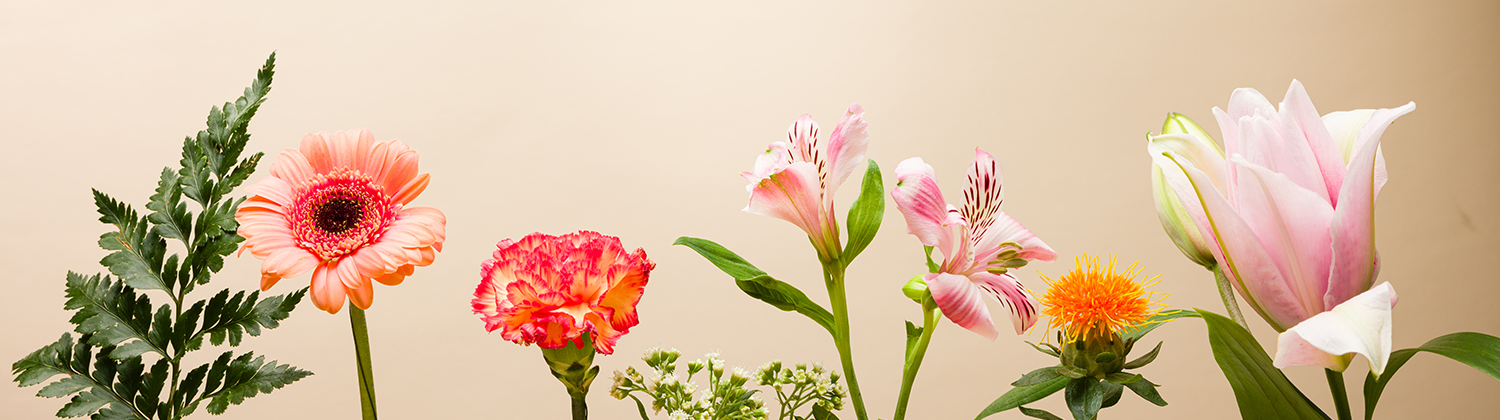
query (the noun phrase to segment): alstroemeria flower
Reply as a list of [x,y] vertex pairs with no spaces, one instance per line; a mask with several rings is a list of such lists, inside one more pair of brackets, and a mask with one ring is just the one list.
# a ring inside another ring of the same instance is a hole
[[1355,354],[1364,355],[1369,362],[1372,371],[1377,377],[1382,374],[1392,349],[1391,328],[1391,312],[1397,301],[1397,296],[1390,283],[1384,283],[1338,305],[1329,311],[1314,316],[1280,334],[1278,338],[1278,350],[1272,365],[1278,368],[1293,366],[1318,366],[1341,372],[1345,370]]
[[935,247],[944,257],[938,272],[928,274],[923,278],[943,315],[959,325],[992,340],[999,335],[982,297],[987,294],[1009,309],[1016,333],[1021,334],[1036,323],[1038,310],[1035,297],[1010,273],[994,274],[990,270],[1000,271],[1010,259],[998,259],[1003,251],[1016,259],[1054,261],[1056,253],[1032,233],[1002,211],[1003,192],[1001,175],[997,164],[990,154],[978,149],[968,172],[962,210],[945,201],[936,182],[934,169],[920,158],[909,158],[896,167],[897,185],[891,194],[907,224],[908,232],[916,236],[922,244]]
[[1257,312],[1278,331],[1284,331],[1371,288],[1380,268],[1374,244],[1373,204],[1386,179],[1385,163],[1379,151],[1379,138],[1394,119],[1415,109],[1414,102],[1394,109],[1336,112],[1320,117],[1300,82],[1293,81],[1278,110],[1255,89],[1235,89],[1227,111],[1213,108],[1224,138],[1224,155],[1211,145],[1213,140],[1192,133],[1154,136],[1147,146],[1151,156],[1206,243],[1226,278]]
[[481,264],[482,280],[476,290],[472,305],[474,313],[481,315],[487,331],[501,330],[504,339],[523,345],[536,344],[545,349],[557,349],[571,343],[579,347],[584,345],[583,335],[589,335],[598,353],[611,354],[618,339],[639,323],[636,308],[655,265],[641,248],[628,253],[617,238],[589,231],[557,236],[534,233],[517,241],[509,240],[500,241],[492,259]]
[[849,107],[830,136],[826,150],[819,148],[819,125],[808,115],[802,115],[789,128],[786,142],[773,142],[757,159],[752,170],[741,174],[749,183],[746,188],[751,194],[749,203],[744,211],[755,214],[779,218],[791,222],[806,232],[823,262],[831,261],[841,253],[839,226],[833,211],[833,198],[838,188],[859,165],[863,164],[869,139],[863,118],[864,110],[857,102]]
[[393,286],[401,283],[416,267],[431,265],[445,240],[445,214],[432,207],[406,207],[429,185],[429,174],[418,174],[418,154],[398,140],[376,141],[368,129],[305,135],[298,149],[284,149],[271,168],[271,175],[247,187],[252,196],[237,209],[238,233],[246,239],[241,249],[263,260],[261,290],[267,290],[282,278],[296,276],[312,268],[311,299],[318,309],[337,314],[346,298],[359,308],[368,310],[373,300],[372,280]]

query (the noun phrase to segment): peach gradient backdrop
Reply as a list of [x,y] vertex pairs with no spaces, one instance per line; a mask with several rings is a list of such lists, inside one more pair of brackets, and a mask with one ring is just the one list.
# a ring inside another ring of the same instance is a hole
[[[163,166],[175,163],[182,138],[201,129],[209,106],[237,96],[269,51],[280,52],[274,91],[252,125],[252,150],[272,153],[295,144],[305,132],[369,126],[379,139],[399,138],[417,150],[434,182],[416,204],[440,207],[449,216],[447,251],[398,288],[379,286],[369,315],[380,406],[387,419],[564,419],[567,397],[537,353],[487,333],[468,307],[479,264],[502,238],[590,229],[620,236],[628,247],[644,247],[659,266],[640,306],[641,324],[620,341],[617,355],[597,358],[604,371],[589,398],[594,419],[632,419],[636,407],[608,396],[611,372],[634,364],[648,347],[677,347],[690,359],[717,350],[733,365],[752,368],[770,360],[838,362],[830,341],[814,323],[747,298],[703,258],[670,242],[682,234],[714,239],[825,302],[813,254],[801,232],[786,222],[747,214],[740,171],[800,113],[810,113],[828,128],[853,100],[868,108],[871,157],[890,172],[901,159],[920,155],[936,167],[942,187],[953,197],[975,146],[994,153],[1004,169],[1008,211],[1060,251],[1061,261],[1023,269],[1022,280],[1040,292],[1036,270],[1058,276],[1082,253],[1114,253],[1159,275],[1171,306],[1222,311],[1209,275],[1183,257],[1162,232],[1152,207],[1144,137],[1170,111],[1184,112],[1218,133],[1208,109],[1226,104],[1232,88],[1253,86],[1277,101],[1293,78],[1303,80],[1321,112],[1419,104],[1383,136],[1391,177],[1377,208],[1378,242],[1385,264],[1379,280],[1393,282],[1401,296],[1393,332],[1398,349],[1456,330],[1500,335],[1494,263],[1500,251],[1500,145],[1492,124],[1500,108],[1500,2],[1294,2],[1041,2],[1004,0],[909,4],[754,2],[739,4],[621,2],[364,4],[36,2],[0,5],[0,183],[4,292],[0,294],[0,362],[10,363],[71,329],[62,307],[65,271],[101,272],[90,186],[141,207]],[[922,269],[920,249],[892,205],[877,240],[849,272],[855,358],[872,416],[889,418],[899,384],[904,321],[919,315],[897,288]],[[315,376],[231,409],[223,419],[358,417],[348,316],[320,313],[306,301],[282,327],[239,347],[316,372]],[[993,343],[944,322],[934,339],[911,403],[911,419],[970,419],[1022,373],[1051,362],[1009,333]],[[1234,398],[1212,359],[1201,321],[1183,319],[1150,336],[1167,342],[1158,362],[1143,370],[1172,405],[1158,409],[1131,395],[1104,414],[1110,418],[1234,418]],[[1455,362],[1425,353],[1406,366],[1387,391],[1383,419],[1491,414],[1500,383]],[[35,398],[38,387],[18,389],[7,378],[0,388],[0,418],[49,419],[63,401]],[[231,260],[206,290],[255,288],[259,261],[247,256]],[[1316,401],[1332,410],[1322,371],[1295,367],[1288,374]],[[1262,320],[1251,319],[1264,346],[1276,338]],[[305,275],[272,289],[284,294],[307,282]],[[1362,376],[1349,374],[1356,413]],[[856,195],[853,180],[838,198],[844,208]],[[1038,406],[1065,413],[1058,395]]]

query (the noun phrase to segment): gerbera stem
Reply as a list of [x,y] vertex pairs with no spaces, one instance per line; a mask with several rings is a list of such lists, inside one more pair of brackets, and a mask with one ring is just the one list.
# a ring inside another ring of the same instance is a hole
[[841,264],[836,262],[824,264],[825,281],[830,298],[835,325],[835,333],[834,340],[840,356],[851,400],[858,420],[868,420],[862,396],[856,377],[852,359],[850,340],[850,328],[844,282],[844,270]]
[[906,410],[914,380],[918,372],[940,316],[935,304],[929,296],[923,306],[923,313],[924,325],[919,338],[906,360],[901,387],[893,420],[904,420]]
[[359,384],[362,414],[362,418],[366,420],[377,420],[376,402],[367,327],[366,322],[365,311],[351,304],[350,311],[350,320],[353,333],[359,378]]
[[1226,276],[1223,273],[1221,268],[1216,268],[1211,271],[1215,274],[1216,284],[1226,309],[1231,319],[1247,330],[1249,329],[1248,325],[1243,316],[1238,305],[1235,293]]
[[1337,372],[1330,369],[1325,369],[1325,371],[1336,407],[1338,418],[1341,420],[1351,420],[1352,417],[1345,384],[1342,372]]

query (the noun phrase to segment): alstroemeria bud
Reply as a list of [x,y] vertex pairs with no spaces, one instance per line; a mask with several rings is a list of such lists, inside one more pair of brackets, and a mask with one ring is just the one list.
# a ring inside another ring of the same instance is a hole
[[926,300],[930,299],[931,295],[927,285],[922,276],[915,276],[904,285],[902,289],[903,294],[910,299],[919,304],[923,304]]
[[[1155,205],[1163,228],[1179,249],[1194,262],[1208,269],[1212,270],[1217,264],[1206,239],[1188,213],[1172,188],[1168,184],[1159,166],[1152,165],[1152,186]],[[1179,138],[1183,136],[1195,137],[1200,141],[1211,146],[1222,156],[1222,151],[1207,132],[1186,116],[1178,113],[1170,113],[1164,123],[1161,136],[1148,136],[1148,141],[1155,142],[1164,138]]]

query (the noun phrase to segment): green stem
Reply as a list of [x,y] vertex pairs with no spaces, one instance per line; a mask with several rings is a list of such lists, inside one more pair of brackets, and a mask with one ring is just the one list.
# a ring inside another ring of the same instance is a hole
[[586,420],[587,418],[586,394],[580,393],[570,392],[572,412],[572,420]]
[[[922,362],[940,316],[935,303],[931,305],[923,304],[924,326],[920,336],[915,346],[911,351],[906,360],[901,387],[893,420],[904,420],[912,386]],[[929,296],[928,302],[932,302]]]
[[1249,327],[1238,305],[1235,293],[1227,278],[1219,267],[1211,270],[1215,274],[1216,284],[1222,300],[1231,319],[1232,319],[1248,331]]
[[1345,384],[1342,372],[1337,372],[1330,369],[1325,369],[1325,371],[1336,407],[1339,420],[1351,420],[1352,417]]
[[351,304],[350,311],[350,318],[354,341],[359,379],[359,386],[363,420],[377,420],[376,402],[367,327],[366,322],[365,311]]
[[830,298],[835,324],[835,334],[834,339],[842,364],[850,397],[859,420],[868,420],[864,403],[855,373],[850,346],[850,327],[844,283],[844,267],[836,261],[831,263],[824,263],[825,282]]

